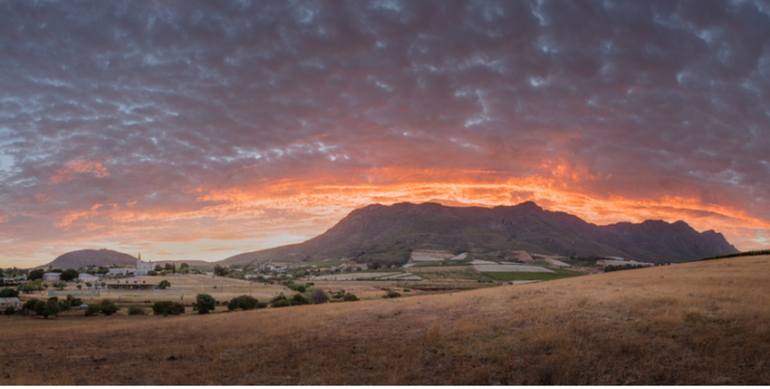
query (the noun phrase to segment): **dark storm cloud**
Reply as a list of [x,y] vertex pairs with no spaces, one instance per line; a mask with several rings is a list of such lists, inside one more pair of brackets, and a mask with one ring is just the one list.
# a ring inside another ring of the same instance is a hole
[[770,211],[770,5],[762,1],[383,1],[78,2],[10,1],[0,2],[0,209],[0,236],[23,240],[63,236],[54,216],[103,204],[147,210],[193,211],[216,201],[200,199],[200,191],[324,173],[344,181],[367,178],[368,169],[384,167],[483,169],[504,177],[552,174],[543,162],[557,160],[590,172],[593,179],[574,183],[583,192],[647,199],[666,195],[696,198],[705,203],[726,204],[768,220]]

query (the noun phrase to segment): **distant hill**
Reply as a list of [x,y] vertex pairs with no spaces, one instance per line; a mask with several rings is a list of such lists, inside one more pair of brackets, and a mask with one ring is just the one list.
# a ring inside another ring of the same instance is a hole
[[51,262],[44,266],[63,269],[70,268],[77,268],[91,266],[102,266],[106,267],[115,265],[118,266],[136,266],[137,258],[128,254],[106,249],[95,250],[91,249],[87,249],[69,252],[61,255]]
[[503,206],[491,208],[475,207],[450,207],[432,203],[417,204],[401,203],[389,206],[371,205],[353,211],[325,233],[302,243],[240,254],[223,260],[223,264],[245,264],[262,261],[292,262],[347,258],[362,262],[405,262],[413,249],[443,249],[455,252],[469,252],[508,258],[513,250],[526,250],[532,252],[570,256],[617,256],[653,262],[678,262],[738,252],[721,234],[713,231],[699,233],[684,222],[646,221],[638,224],[620,223],[603,226],[588,223],[573,215],[545,210],[531,201],[514,206]]

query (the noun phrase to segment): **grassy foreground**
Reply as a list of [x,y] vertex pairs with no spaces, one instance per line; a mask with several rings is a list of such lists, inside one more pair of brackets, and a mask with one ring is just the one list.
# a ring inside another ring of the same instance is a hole
[[0,384],[466,384],[770,384],[770,257],[761,255],[584,276],[533,284],[508,286],[448,294],[174,318],[148,317],[71,317],[52,320],[0,317]]

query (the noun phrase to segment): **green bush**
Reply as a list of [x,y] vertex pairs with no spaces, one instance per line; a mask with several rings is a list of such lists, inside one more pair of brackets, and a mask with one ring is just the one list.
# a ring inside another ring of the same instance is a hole
[[382,297],[387,298],[394,298],[401,297],[401,294],[393,290],[387,290],[385,295]]
[[104,299],[106,300],[102,300],[102,301],[99,305],[100,310],[104,315],[109,316],[117,312],[119,309],[115,303],[114,303],[110,300]]
[[309,301],[304,295],[300,294],[295,294],[291,299],[291,305],[303,305],[311,303]]
[[130,306],[128,309],[128,314],[131,315],[144,315],[146,314],[144,308],[140,306]]
[[246,295],[242,295],[234,298],[228,302],[228,310],[232,311],[237,309],[248,310],[257,308],[259,304],[258,300],[250,296]]
[[56,316],[60,312],[60,308],[58,300],[54,299],[50,299],[47,301],[42,301],[38,300],[35,304],[34,309],[35,314],[42,317],[47,318],[50,316]]
[[34,298],[25,302],[22,307],[23,311],[27,314],[34,311],[36,304],[41,300],[35,299]]
[[18,290],[24,293],[31,293],[31,292],[43,290],[43,284],[42,280],[37,280],[29,282],[28,282],[18,287]]
[[10,288],[5,288],[1,290],[0,291],[0,298],[7,298],[18,297],[19,293],[18,291]]
[[175,302],[169,301],[160,301],[155,303],[154,303],[152,308],[155,315],[161,315],[165,316],[172,315],[179,315],[185,313],[185,308],[183,304]]
[[345,293],[342,299],[344,301],[359,301],[359,299],[355,294],[349,293]]
[[98,315],[101,311],[101,309],[100,304],[89,304],[85,312],[85,316],[93,316]]
[[292,305],[291,301],[285,296],[285,295],[281,294],[272,299],[270,305],[275,308],[280,307],[284,307]]
[[79,274],[77,270],[71,269],[66,269],[61,273],[60,278],[63,281],[71,281],[77,278],[78,278]]
[[194,309],[197,310],[199,314],[206,314],[216,309],[216,301],[211,295],[205,294],[198,294],[196,297],[196,302],[194,305]]
[[167,280],[162,280],[158,285],[157,287],[160,289],[166,289],[170,287],[171,287],[171,283]]

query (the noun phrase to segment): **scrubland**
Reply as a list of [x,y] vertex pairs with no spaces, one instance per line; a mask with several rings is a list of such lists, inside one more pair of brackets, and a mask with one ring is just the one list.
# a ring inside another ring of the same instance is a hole
[[168,317],[62,317],[53,321],[20,317],[0,317],[0,384],[766,384],[770,383],[770,256],[754,256],[607,273],[530,284],[495,287],[454,293],[194,316]]

